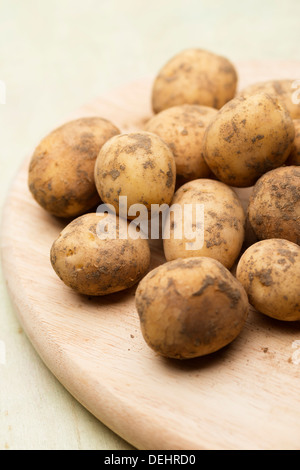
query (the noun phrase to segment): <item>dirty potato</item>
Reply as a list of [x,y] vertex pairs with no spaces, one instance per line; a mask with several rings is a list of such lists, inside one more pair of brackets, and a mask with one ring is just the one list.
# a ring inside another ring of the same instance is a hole
[[37,202],[47,211],[53,215],[64,218],[75,217],[87,211],[99,202],[99,198],[94,181],[94,167],[97,156],[103,144],[113,136],[120,133],[119,129],[107,120],[99,117],[91,117],[75,120],[67,123],[52,132],[42,140],[35,150],[30,162],[28,180],[29,189]]
[[[113,206],[118,214],[120,212],[119,197],[127,196],[127,205],[128,209],[135,204],[143,205],[146,209],[147,217],[150,212],[152,204],[169,204],[174,193],[176,178],[176,169],[174,157],[168,145],[158,136],[148,132],[143,131],[134,133],[124,134],[113,137],[103,146],[97,158],[95,168],[95,182],[102,201]],[[128,213],[128,218],[132,218],[137,215]]]
[[179,258],[197,257],[202,256],[214,258],[228,268],[232,267],[241,250],[245,234],[245,214],[241,203],[234,190],[221,182],[208,179],[199,179],[186,183],[175,192],[169,214],[165,222],[163,234],[164,252],[167,262]]
[[230,272],[219,262],[210,258],[202,257],[180,259],[163,264],[146,275],[139,284],[136,293],[136,307],[139,315],[142,334],[148,346],[161,355],[172,358],[185,359],[206,355],[214,352],[229,344],[239,335],[247,318],[249,306],[247,296],[242,286]]
[[286,162],[284,162],[288,165],[291,165],[300,166],[300,119],[296,119],[298,120],[294,120],[295,133],[295,137],[293,145],[292,150]]
[[216,109],[207,106],[187,105],[182,105],[169,108],[155,115],[146,125],[146,130],[160,136],[170,147],[174,155],[176,166],[176,173],[187,180],[191,180],[210,176],[211,172],[203,157],[202,143],[204,134],[207,126],[211,119],[217,113]]
[[300,168],[295,166],[286,166],[271,171],[262,176],[255,185],[249,199],[248,210],[248,215],[249,221],[258,239],[280,238],[288,240],[295,243],[300,244]]
[[77,218],[64,228],[52,245],[50,257],[53,268],[58,276],[65,284],[81,294],[92,296],[100,296],[124,290],[136,284],[148,270],[150,261],[150,253],[148,241],[144,239],[134,239],[128,238],[120,239],[120,230],[127,230],[128,222],[120,219],[112,214],[104,214],[88,213]]
[[256,243],[247,249],[242,256],[239,261],[236,274],[237,278],[244,287],[248,295],[250,303],[260,312],[266,315],[280,320],[291,321],[300,320],[300,247],[292,242],[281,239],[268,239]]
[[[300,118],[300,103],[297,104],[296,100],[298,100],[299,96],[299,83],[292,79],[284,79],[282,80],[269,80],[252,84],[244,88],[239,94],[240,96],[248,97],[259,92],[264,92],[268,94],[273,96],[281,101],[285,105],[293,119],[297,119]],[[293,94],[295,94],[295,102],[293,102]]]
[[152,92],[152,106],[155,114],[170,107],[185,104],[194,104],[207,106],[219,109],[227,102],[235,96],[238,77],[234,66],[228,59],[215,54],[211,52],[199,49],[188,49],[179,53],[165,64],[154,81]]
[[286,108],[275,98],[262,92],[246,98],[238,97],[225,105],[212,120],[207,129],[204,138],[204,157],[206,162],[218,179],[231,186],[238,187],[251,187],[261,175],[274,168],[281,166],[287,159],[292,149],[295,135],[295,130],[293,122]]

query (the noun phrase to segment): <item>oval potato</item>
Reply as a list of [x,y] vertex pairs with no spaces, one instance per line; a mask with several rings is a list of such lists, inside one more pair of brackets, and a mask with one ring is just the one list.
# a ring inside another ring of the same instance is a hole
[[294,243],[281,239],[268,239],[256,243],[247,249],[241,257],[238,264],[236,274],[237,278],[244,287],[248,295],[250,303],[260,312],[270,317],[286,321],[293,321],[300,320],[300,247]]
[[[269,80],[256,83],[250,85],[245,88],[238,94],[242,96],[247,97],[260,92],[264,92],[268,94],[273,96],[281,101],[285,106],[293,119],[297,119],[300,118],[300,105],[299,101],[300,95],[299,91],[300,89],[300,85],[297,80],[289,79],[285,79],[281,80]],[[293,103],[293,96],[295,101]]]
[[94,178],[94,167],[97,156],[103,144],[113,136],[120,133],[119,129],[108,120],[98,117],[90,117],[71,121],[53,131],[41,141],[35,150],[30,162],[28,178],[29,188],[34,198],[46,211],[55,216],[64,218],[75,217],[89,210],[101,201],[96,189]]
[[[52,245],[50,257],[52,266],[57,275],[65,284],[79,293],[91,296],[100,296],[124,290],[136,284],[148,270],[150,261],[150,253],[148,241],[144,239],[119,238],[120,229],[127,228],[127,221],[122,220],[112,214],[106,215],[102,214],[90,213],[78,217],[65,227]],[[98,223],[102,222],[102,231]]]
[[211,172],[204,159],[202,145],[204,134],[208,124],[212,118],[217,113],[216,109],[207,106],[187,105],[182,105],[169,108],[155,115],[146,125],[145,130],[158,135],[168,144],[172,151],[175,159],[176,167],[176,174],[188,180],[211,176]]
[[[174,157],[168,145],[157,135],[143,131],[118,135],[109,140],[102,148],[97,158],[95,166],[95,180],[98,192],[103,202],[113,205],[118,215],[120,211],[119,202],[119,197],[126,197],[128,210],[135,204],[142,204],[146,209],[146,214],[150,213],[152,204],[169,204],[174,194],[176,178],[176,167]],[[129,219],[135,215],[127,215]]]
[[[172,201],[172,206],[178,206],[178,211],[182,216],[182,221],[175,211],[170,210],[169,216],[166,220],[163,235],[164,252],[167,262],[178,258],[197,257],[202,256],[214,258],[228,268],[232,267],[241,250],[245,235],[245,214],[241,203],[233,189],[221,182],[208,179],[198,179],[185,184],[177,190]],[[198,204],[201,215],[201,204],[203,208],[203,218],[197,215],[196,208]]]
[[240,333],[247,318],[249,306],[247,296],[242,286],[232,274],[220,263],[214,259],[203,257],[176,260],[165,263],[149,273],[144,278],[139,284],[136,293],[136,307],[139,315],[142,334],[148,346],[161,355],[172,358],[185,359],[206,355],[215,352],[232,342]]
[[292,150],[286,162],[284,162],[288,165],[291,165],[300,166],[300,119],[296,119],[298,120],[294,120],[295,132],[295,137],[293,145]]
[[152,107],[155,114],[170,107],[185,104],[194,104],[207,106],[219,109],[227,102],[235,96],[238,78],[236,70],[232,63],[226,58],[222,57],[211,52],[199,49],[188,49],[179,53],[168,61],[162,68],[159,73],[154,82],[152,92]]
[[237,97],[225,105],[212,120],[207,129],[204,138],[204,157],[206,162],[218,179],[231,186],[238,187],[251,187],[261,175],[274,168],[281,166],[287,159],[292,149],[295,135],[295,130],[293,122],[286,108],[278,100],[264,93],[258,93],[247,98]]
[[265,239],[276,238],[285,239],[295,243],[300,244],[300,168],[296,166],[285,166],[271,171],[262,176],[255,185],[249,198],[248,211],[248,217],[250,224],[259,240]]

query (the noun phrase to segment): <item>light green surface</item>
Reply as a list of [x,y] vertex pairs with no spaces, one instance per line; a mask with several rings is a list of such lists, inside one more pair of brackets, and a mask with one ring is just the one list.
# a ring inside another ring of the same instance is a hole
[[[136,78],[152,75],[175,53],[187,47],[201,47],[226,56],[234,61],[240,59],[300,59],[300,0],[260,0],[246,1],[154,0],[150,2],[142,0],[0,0],[0,80],[5,81],[7,89],[6,105],[0,104],[0,200],[1,208],[9,185],[21,161],[47,132],[74,109],[109,89]],[[0,281],[0,449],[131,449],[129,445],[101,424],[70,396],[45,367],[31,346],[19,325],[7,294],[4,281]]]

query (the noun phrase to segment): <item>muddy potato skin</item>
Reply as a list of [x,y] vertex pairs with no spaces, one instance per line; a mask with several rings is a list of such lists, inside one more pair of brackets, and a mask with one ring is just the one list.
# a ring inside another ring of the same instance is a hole
[[107,140],[113,136],[120,133],[119,129],[110,122],[99,117],[83,118],[69,122],[53,131],[41,141],[35,150],[30,162],[28,178],[29,189],[37,202],[47,211],[53,215],[64,218],[75,217],[87,211],[99,202],[99,198],[94,181],[94,164],[100,149]]
[[173,154],[169,147],[159,136],[145,131],[123,134],[113,137],[103,146],[97,158],[95,168],[95,180],[98,192],[103,202],[113,205],[115,209],[119,214],[119,197],[126,196],[128,208],[134,204],[143,204],[150,212],[151,204],[169,204],[174,194],[176,178],[176,167]]
[[271,171],[262,176],[255,185],[250,196],[247,212],[249,221],[259,241],[260,240],[274,238],[285,239],[300,245],[300,168],[296,166],[286,166]]
[[[116,240],[108,238],[115,226],[115,219],[112,214],[106,215],[93,213],[89,213],[74,219],[61,233],[52,246],[50,256],[52,267],[62,281],[78,293],[91,296],[100,296],[124,290],[136,284],[148,270],[150,261],[150,253],[148,241],[144,239],[118,239],[120,223],[128,223],[117,218]],[[98,238],[98,223],[105,218],[105,226],[107,230],[107,239]]]
[[141,330],[146,343],[156,352],[170,358],[186,359],[209,354],[215,352],[231,342],[238,336],[247,318],[249,306],[247,296],[242,286],[226,268],[219,262],[210,258],[200,257],[196,258],[180,259],[163,264],[147,274],[139,284],[136,293],[136,305],[140,320]]
[[204,157],[206,162],[218,179],[233,187],[251,187],[261,175],[274,168],[281,166],[287,159],[292,149],[295,135],[295,130],[293,122],[286,108],[276,99],[264,93],[259,93],[247,98],[237,97],[225,105],[212,120],[206,131],[204,139]]
[[154,82],[152,92],[152,107],[155,114],[170,107],[185,104],[194,104],[207,106],[219,109],[227,102],[235,96],[238,78],[237,73],[234,66],[228,59],[207,51],[199,49],[188,49],[181,52],[172,58],[163,66]]
[[258,311],[266,315],[279,320],[290,321],[300,320],[300,247],[294,243],[281,239],[268,239],[256,243],[247,249],[241,257],[237,266],[236,277],[244,287],[248,295],[249,301]]
[[293,145],[292,150],[286,162],[287,165],[291,165],[300,166],[300,119],[295,119],[297,120],[294,120],[295,133],[295,137]]
[[293,103],[292,98],[293,92],[297,94],[296,98],[299,98],[299,94],[292,84],[296,81],[292,79],[284,79],[282,80],[277,80],[265,81],[252,84],[244,88],[239,94],[240,95],[246,97],[250,96],[259,92],[264,92],[275,97],[281,101],[287,108],[290,114],[293,119],[300,119],[300,104]]
[[[181,223],[177,224],[173,212],[170,210],[170,218],[166,222],[164,232],[164,238],[163,242],[165,258],[169,261],[179,258],[197,257],[201,256],[210,257],[219,261],[227,268],[231,268],[240,253],[243,243],[245,235],[245,214],[241,203],[234,190],[223,183],[215,180],[205,179],[199,179],[187,183],[180,187],[176,192],[172,201],[172,205],[180,205],[184,214],[184,209],[185,205],[190,205],[203,204],[204,208],[204,242],[202,247],[198,249],[195,243],[189,244],[190,240],[185,236],[184,217]],[[192,223],[193,230],[199,230],[203,227],[196,227],[196,211],[194,210],[190,224]],[[176,234],[177,230],[179,230],[179,235]],[[168,232],[170,226],[170,237]]]
[[145,130],[158,135],[169,145],[173,153],[175,160],[177,174],[188,180],[204,177],[205,178],[210,176],[211,172],[204,159],[202,148],[203,137],[208,124],[212,118],[217,113],[216,109],[207,106],[189,105],[182,105],[169,108],[155,115],[146,125]]

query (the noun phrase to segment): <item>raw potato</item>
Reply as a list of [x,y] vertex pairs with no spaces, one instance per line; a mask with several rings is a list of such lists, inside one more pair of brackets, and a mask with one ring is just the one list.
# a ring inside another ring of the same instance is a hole
[[247,296],[242,286],[230,272],[219,262],[210,258],[200,257],[199,258],[181,259],[166,263],[160,266],[146,275],[139,285],[136,292],[136,305],[139,316],[142,333],[146,342],[153,350],[162,355],[170,358],[187,359],[212,353],[231,343],[240,333],[247,318],[249,306]]
[[300,166],[300,119],[296,119],[298,120],[294,120],[295,132],[295,137],[292,150],[286,162],[287,165],[291,165]]
[[212,118],[217,113],[216,109],[205,106],[191,105],[182,105],[169,108],[154,116],[146,125],[146,130],[160,136],[170,147],[175,158],[177,176],[179,175],[188,180],[211,176],[211,172],[204,159],[202,148],[203,137],[208,124]]
[[160,71],[154,82],[152,93],[152,106],[155,114],[170,107],[185,104],[195,104],[207,106],[219,109],[227,102],[235,96],[238,78],[235,68],[231,62],[225,58],[204,50],[196,49],[188,49],[181,52],[171,59]]
[[287,108],[292,118],[296,119],[300,118],[300,103],[293,103],[293,95],[295,100],[299,100],[300,96],[299,90],[300,86],[295,80],[291,79],[286,79],[284,80],[270,80],[262,82],[255,83],[250,85],[245,88],[239,93],[241,96],[248,97],[259,92],[264,92],[275,97],[281,101]]
[[259,179],[254,187],[249,200],[248,211],[248,215],[249,221],[256,235],[259,240],[265,239],[276,238],[285,239],[295,243],[300,244],[300,168],[295,166],[286,166],[268,172]]
[[[127,221],[121,220],[113,215],[90,213],[81,216],[72,221],[61,233],[51,248],[51,263],[56,273],[65,284],[79,293],[91,296],[100,296],[124,290],[136,284],[148,270],[150,262],[150,253],[148,241],[144,239],[119,239],[119,229],[128,225]],[[102,232],[98,225],[102,220],[103,226]],[[98,235],[105,231],[105,236]]]
[[271,317],[281,320],[290,321],[300,320],[300,246],[286,240],[278,239],[271,239],[258,242],[247,249],[240,259],[237,268],[236,277],[243,285],[248,295],[250,303],[260,312]]
[[274,168],[281,166],[286,160],[291,152],[295,135],[295,130],[293,122],[286,108],[278,100],[264,93],[260,93],[250,96],[249,98],[237,97],[223,107],[212,120],[207,129],[204,138],[204,157],[206,162],[218,179],[231,186],[238,187],[251,187],[261,175]]
[[28,184],[31,192],[38,203],[47,211],[53,215],[64,218],[75,217],[87,211],[100,202],[94,180],[94,167],[97,156],[103,144],[113,136],[120,133],[119,129],[107,120],[99,117],[83,118],[69,122],[55,130],[42,140],[36,149],[32,157],[29,169]]
[[[221,182],[208,179],[200,179],[186,183],[177,190],[171,204],[178,205],[183,214],[182,223],[174,216],[174,212],[170,210],[170,217],[166,221],[164,231],[164,251],[167,262],[179,258],[197,257],[202,256],[214,258],[223,264],[226,268],[231,268],[240,253],[245,235],[245,214],[241,203],[233,189]],[[203,204],[204,216],[204,227],[199,215],[196,221],[196,204]],[[188,227],[198,234],[198,242],[195,236],[193,241],[187,234]],[[193,208],[192,216],[187,213],[189,206]],[[203,247],[201,241],[201,230],[204,234]],[[184,218],[184,210],[187,214]],[[170,227],[170,237],[168,232]]]
[[[141,204],[146,207],[147,211],[151,211],[151,204],[169,204],[174,194],[176,178],[176,169],[174,157],[168,145],[158,136],[148,132],[143,131],[135,133],[122,134],[112,138],[103,146],[98,156],[95,167],[95,182],[102,201],[113,206],[119,214],[119,197],[126,196],[128,209],[134,204]],[[129,215],[128,218],[134,218],[136,215]]]

